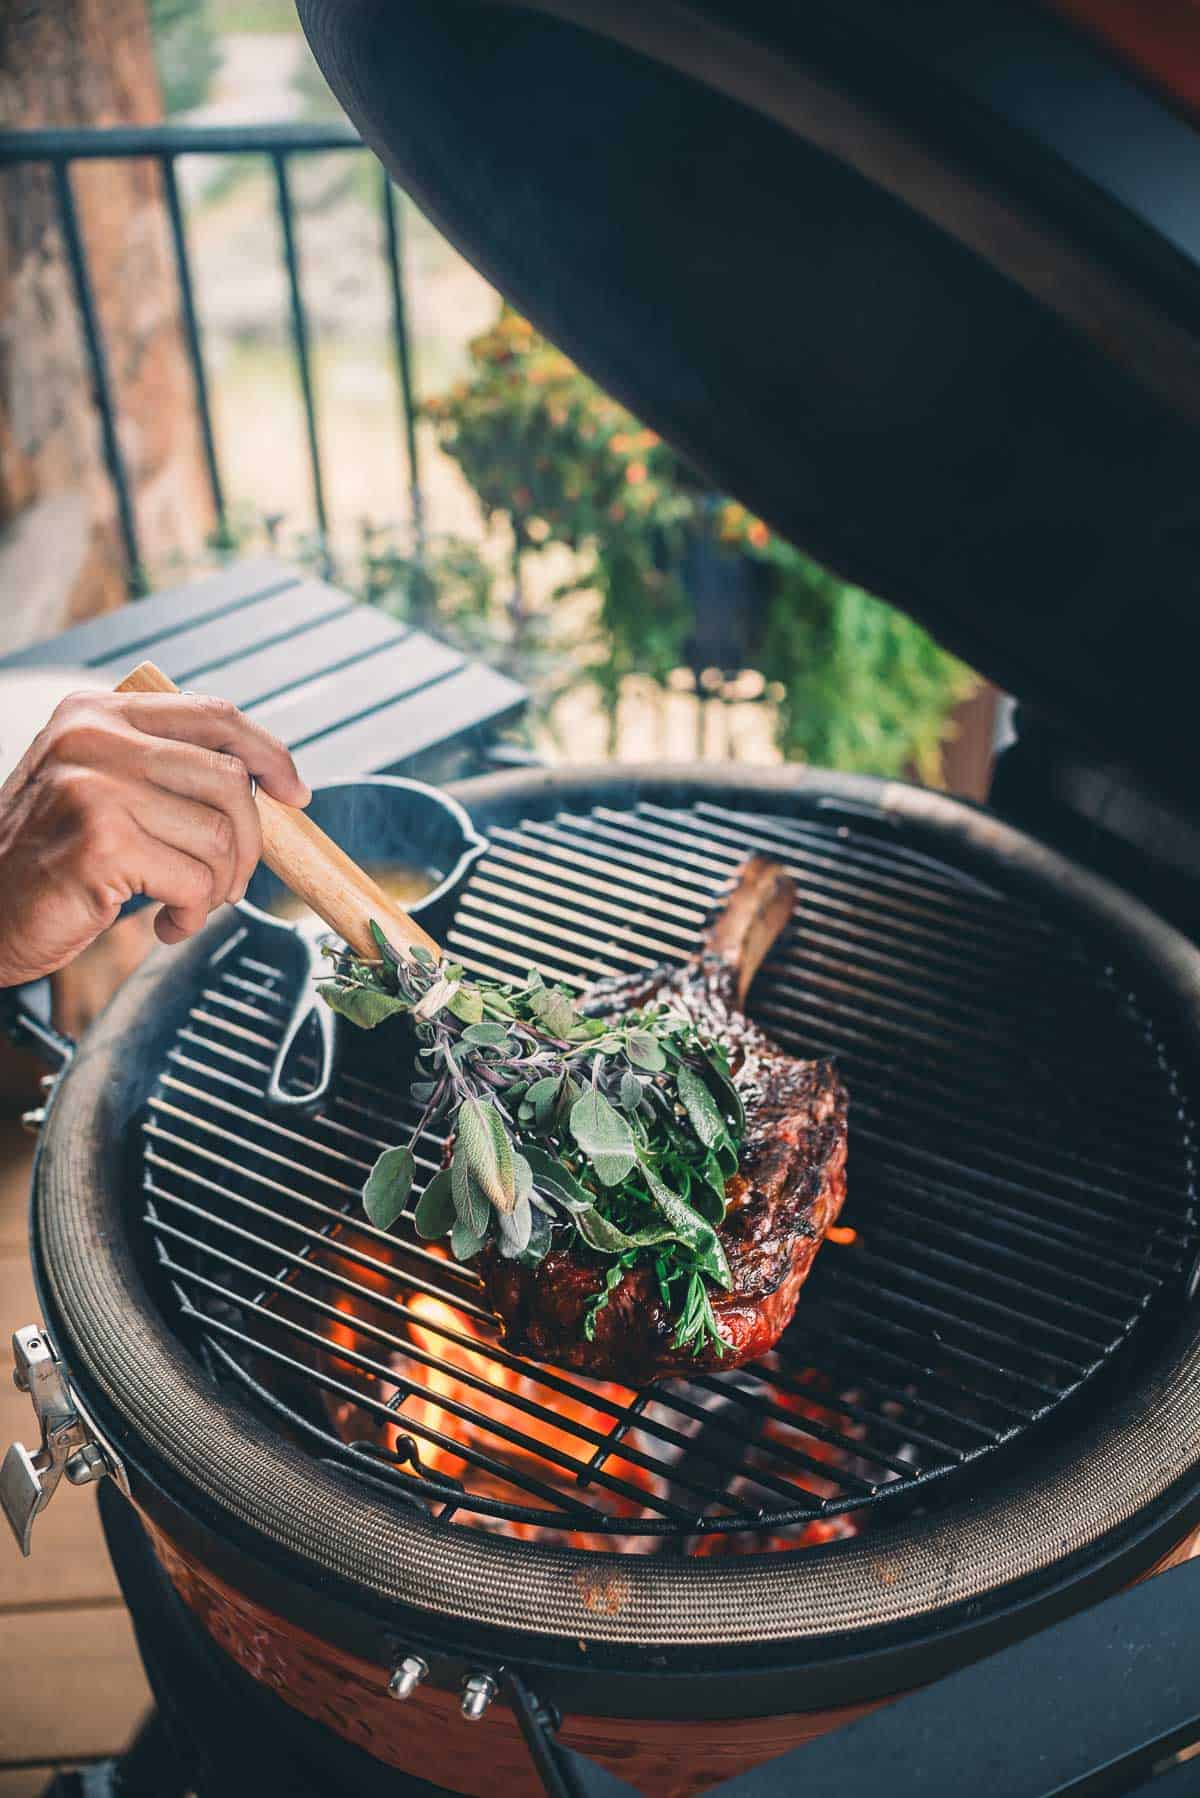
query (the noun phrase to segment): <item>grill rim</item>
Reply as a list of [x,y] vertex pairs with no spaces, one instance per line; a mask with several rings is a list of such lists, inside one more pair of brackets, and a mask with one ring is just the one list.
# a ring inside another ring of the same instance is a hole
[[[678,1645],[694,1653],[767,1643],[778,1658],[812,1657],[822,1644],[852,1640],[858,1656],[899,1629],[915,1633],[955,1604],[975,1607],[974,1624],[1007,1605],[1016,1582],[1057,1583],[1071,1564],[1096,1569],[1116,1539],[1178,1505],[1199,1502],[1200,1421],[1188,1430],[1186,1457],[1156,1482],[1147,1476],[1190,1396],[1200,1419],[1200,1353],[1191,1328],[1148,1374],[1130,1401],[1103,1415],[1066,1453],[1039,1465],[1048,1503],[1062,1515],[1039,1539],[1062,1544],[1052,1554],[994,1557],[982,1582],[964,1590],[960,1564],[1031,1498],[1028,1476],[1000,1486],[978,1503],[889,1527],[856,1553],[845,1543],[834,1549],[840,1579],[828,1551],[694,1563],[665,1563],[517,1543],[383,1509],[350,1475],[317,1465],[281,1440],[264,1442],[261,1424],[241,1402],[206,1390],[200,1369],[160,1316],[137,1267],[122,1215],[130,1192],[128,1116],[132,1037],[146,1060],[191,998],[197,974],[236,932],[236,920],[218,919],[172,964],[158,954],[130,981],[86,1039],[54,1097],[37,1158],[34,1199],[34,1248],[50,1326],[84,1395],[94,1394],[155,1484],[162,1472],[224,1530],[256,1537],[273,1559],[282,1552],[313,1582],[331,1579],[374,1607],[391,1602],[479,1628],[521,1631],[522,1640],[582,1640],[650,1655]],[[1200,1037],[1200,952],[1134,898],[977,808],[900,783],[797,769],[733,771],[612,767],[491,776],[453,788],[456,798],[485,810],[489,828],[505,813],[619,802],[689,803],[706,796],[751,811],[764,789],[889,817],[981,863],[994,882],[1031,884],[1043,901],[1116,939],[1193,1074]],[[617,1615],[597,1615],[572,1582],[582,1571],[616,1580],[626,1595],[653,1588],[659,1626],[653,1639]],[[1117,1455],[1107,1514],[1082,1532],[1074,1476],[1106,1446]],[[936,1575],[934,1600],[914,1608],[879,1601],[882,1551],[890,1562]],[[841,1611],[818,1629],[820,1588],[837,1584]],[[754,1603],[748,1602],[754,1563],[766,1559],[775,1575]],[[341,1517],[349,1544],[326,1540],[330,1509]],[[149,1388],[162,1409],[148,1416]],[[248,1496],[247,1467],[260,1476]],[[535,1623],[527,1602],[538,1593]]]

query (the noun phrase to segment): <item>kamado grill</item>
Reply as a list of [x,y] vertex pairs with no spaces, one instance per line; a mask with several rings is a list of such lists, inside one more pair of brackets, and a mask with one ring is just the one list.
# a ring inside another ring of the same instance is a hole
[[[368,1224],[358,1191],[405,1107],[404,1031],[355,1038],[319,1110],[272,1107],[265,1090],[297,996],[298,971],[281,932],[235,912],[130,980],[58,1080],[39,1150],[32,1225],[45,1324],[70,1381],[75,1475],[111,1473],[131,1499],[190,1622],[333,1746],[453,1792],[698,1792],[748,1768],[737,1792],[876,1788],[882,1752],[894,1786],[958,1791],[938,1739],[1003,1742],[987,1791],[1131,1788],[1160,1753],[1191,1738],[1197,1705],[1178,1686],[1190,1574],[1111,1596],[1187,1554],[1200,1516],[1200,1394],[1194,1144],[1200,1057],[1191,696],[1197,299],[1190,214],[1198,141],[1148,42],[1106,48],[1045,10],[794,8],[559,0],[535,6],[304,1],[305,27],[350,116],[431,214],[541,325],[770,522],[913,610],[1023,699],[1018,741],[1002,758],[991,813],[901,784],[805,770],[531,772],[482,778],[453,789],[486,842],[442,931],[457,960],[506,979],[534,964],[571,985],[685,956],[744,858],[762,851],[786,863],[800,891],[794,923],[754,984],[749,1012],[795,1055],[836,1055],[851,1092],[849,1203],[778,1349],[754,1367],[628,1389],[532,1364],[502,1348],[474,1276],[415,1237]],[[928,1729],[937,1688],[771,1768],[772,1757],[1041,1629],[992,1684],[949,1685],[965,1708]],[[1055,1699],[1075,1727],[1053,1730],[1040,1642],[1069,1669]],[[34,1389],[56,1374],[35,1331],[23,1340]],[[1140,1673],[1110,1644],[1144,1632]],[[418,1170],[431,1176],[443,1145],[424,1141]]]

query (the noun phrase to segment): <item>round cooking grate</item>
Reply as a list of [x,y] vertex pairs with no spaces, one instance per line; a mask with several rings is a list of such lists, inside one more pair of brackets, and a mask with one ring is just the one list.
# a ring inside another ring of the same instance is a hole
[[[374,1157],[405,1130],[407,1069],[394,1061],[403,1036],[355,1037],[332,1102],[313,1120],[270,1115],[261,1096],[293,995],[267,930],[246,930],[213,967],[149,1099],[144,1126],[145,1216],[170,1294],[219,1375],[236,1378],[316,1450],[432,1509],[527,1537],[655,1549],[664,1537],[704,1554],[735,1546],[794,1547],[853,1532],[872,1509],[952,1489],[987,1457],[1031,1431],[1099,1374],[1162,1294],[1178,1299],[1194,1249],[1190,1121],[1166,1050],[1124,980],[1068,925],[882,823],[765,793],[755,814],[714,803],[565,812],[493,829],[447,936],[457,959],[492,975],[518,977],[531,965],[580,989],[599,976],[686,957],[713,902],[751,851],[783,859],[800,889],[795,923],[757,980],[749,1011],[793,1054],[838,1056],[851,1096],[848,1243],[825,1245],[780,1349],[753,1369],[673,1380],[636,1393],[531,1364],[503,1350],[472,1275],[416,1242],[407,1218],[386,1235],[365,1221],[357,1195]],[[423,1143],[423,1176],[440,1164],[441,1144]]]

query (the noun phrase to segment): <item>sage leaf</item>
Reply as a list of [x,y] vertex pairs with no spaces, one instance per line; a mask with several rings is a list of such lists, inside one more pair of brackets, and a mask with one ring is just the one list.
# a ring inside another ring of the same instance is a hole
[[565,1127],[568,1121],[571,1108],[581,1095],[584,1089],[567,1073],[562,1077],[560,1094],[555,1109],[555,1121],[560,1125]]
[[569,1126],[572,1136],[593,1167],[597,1177],[604,1186],[616,1186],[630,1173],[637,1159],[634,1141],[628,1122],[597,1089],[584,1092],[571,1108]]
[[728,1139],[716,1146],[715,1155],[724,1178],[728,1179],[737,1172],[739,1163],[738,1152],[732,1141]]
[[486,1232],[489,1215],[489,1207],[487,1199],[473,1178],[469,1162],[459,1146],[455,1151],[450,1170],[453,1202],[458,1222],[481,1238]]
[[551,1246],[553,1233],[551,1220],[541,1209],[534,1209],[532,1213],[531,1232],[529,1241],[521,1259],[524,1265],[536,1266],[544,1259]]
[[472,1097],[461,1103],[457,1115],[457,1127],[460,1146],[465,1155],[473,1177],[487,1198],[501,1212],[511,1212],[516,1202],[512,1147],[500,1115],[491,1103]]
[[318,991],[332,1009],[360,1028],[373,1029],[390,1017],[409,1010],[409,1003],[405,1000],[372,987],[341,984],[330,982],[319,985]]
[[698,1184],[688,1192],[689,1201],[706,1220],[715,1226],[721,1224],[726,1212],[725,1177],[716,1153],[710,1150],[706,1158]]
[[711,1149],[727,1135],[725,1121],[717,1104],[704,1081],[691,1069],[684,1065],[679,1068],[676,1078],[676,1088],[695,1135],[705,1148]]
[[530,1199],[533,1191],[533,1171],[530,1163],[524,1155],[514,1152],[513,1160],[515,1193],[517,1207]]
[[701,1050],[713,1075],[719,1101],[729,1120],[732,1131],[739,1139],[744,1135],[746,1124],[744,1105],[739,1091],[729,1072],[727,1057],[715,1044]]
[[555,1107],[559,1096],[560,1080],[558,1076],[549,1076],[538,1080],[529,1087],[525,1095],[525,1103],[531,1107],[532,1120],[536,1128],[540,1130],[548,1129],[552,1121]]
[[650,1072],[661,1072],[666,1068],[667,1062],[662,1046],[654,1035],[647,1031],[630,1030],[626,1035],[625,1046],[627,1057],[634,1065]]
[[716,1284],[727,1290],[732,1287],[732,1277],[724,1250],[719,1238],[714,1232],[710,1243],[705,1250],[697,1254],[695,1261],[695,1268],[705,1274]]
[[413,1153],[407,1146],[385,1149],[375,1163],[363,1189],[363,1204],[368,1218],[380,1229],[388,1229],[402,1212],[412,1187],[415,1170]]
[[543,987],[532,994],[529,1007],[534,1018],[547,1034],[565,1040],[580,1021],[577,1007],[567,994],[554,987]]
[[518,1201],[512,1212],[498,1214],[497,1220],[501,1255],[509,1259],[517,1259],[528,1247],[532,1233],[533,1215],[528,1196]]
[[622,1047],[622,1040],[616,1035],[610,1033],[608,1025],[602,1019],[583,1017],[578,1020],[568,1033],[571,1042],[581,1042],[604,1037],[605,1041],[596,1043],[597,1052],[603,1054],[614,1053]]
[[483,998],[477,988],[465,983],[458,985],[447,1001],[447,1009],[462,1022],[469,1025],[477,1023],[482,1019],[484,1006]]
[[643,1089],[642,1083],[634,1073],[626,1071],[621,1077],[619,1090],[621,1106],[631,1113],[638,1109],[641,1103]]
[[461,1040],[480,1047],[502,1047],[508,1040],[508,1032],[501,1023],[484,1021],[468,1025],[463,1031]]
[[727,1288],[732,1282],[723,1249],[712,1226],[693,1207],[670,1188],[646,1161],[640,1167],[656,1209],[669,1225],[675,1238],[691,1251],[697,1266]]
[[422,1239],[432,1240],[444,1237],[452,1228],[457,1219],[450,1170],[442,1170],[437,1173],[426,1187],[416,1205],[414,1216],[416,1232]]
[[626,1232],[603,1215],[595,1206],[591,1205],[574,1215],[575,1225],[588,1246],[600,1253],[611,1255],[620,1255],[675,1239],[675,1230],[668,1224],[644,1227],[633,1232]]
[[565,1166],[551,1154],[530,1142],[523,1145],[523,1157],[530,1166],[536,1186],[543,1193],[556,1200],[569,1212],[591,1209],[594,1202]]
[[451,1250],[458,1261],[469,1261],[478,1253],[484,1242],[486,1235],[473,1232],[470,1227],[461,1221],[456,1222],[451,1232]]

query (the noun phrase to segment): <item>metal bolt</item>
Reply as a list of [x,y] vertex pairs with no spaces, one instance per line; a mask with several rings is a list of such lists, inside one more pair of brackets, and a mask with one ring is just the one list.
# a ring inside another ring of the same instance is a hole
[[23,1113],[20,1120],[23,1128],[29,1133],[34,1135],[38,1134],[46,1116],[46,1110],[44,1106],[38,1106]]
[[87,1444],[72,1454],[66,1462],[64,1470],[70,1483],[77,1486],[85,1485],[102,1479],[108,1473],[108,1465],[102,1450],[94,1444]]
[[402,1701],[411,1697],[418,1685],[428,1677],[429,1669],[427,1664],[420,1656],[408,1655],[393,1670],[388,1683],[389,1693],[395,1698]]
[[462,1714],[467,1721],[480,1721],[498,1693],[498,1685],[492,1675],[486,1672],[478,1672],[468,1676],[463,1684],[461,1700]]

